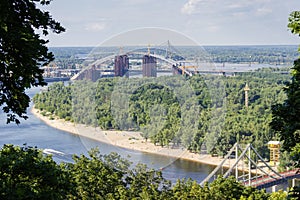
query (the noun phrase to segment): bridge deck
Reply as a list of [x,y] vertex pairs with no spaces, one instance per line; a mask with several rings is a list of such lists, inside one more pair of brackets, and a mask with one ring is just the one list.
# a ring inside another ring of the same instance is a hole
[[[282,172],[279,174],[283,177],[279,177],[276,174],[266,175],[259,178],[253,178],[250,183],[250,185],[259,189],[266,188],[276,185],[286,182],[291,179],[298,178],[300,178],[300,173],[296,173],[299,172],[299,169],[294,169],[296,170],[293,170]],[[244,183],[245,185],[249,185],[249,180],[245,180]],[[277,177],[279,178],[277,178],[275,179],[270,176]]]

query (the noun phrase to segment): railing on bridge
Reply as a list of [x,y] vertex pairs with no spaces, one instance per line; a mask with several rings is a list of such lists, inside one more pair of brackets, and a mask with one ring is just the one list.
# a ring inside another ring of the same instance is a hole
[[251,186],[255,187],[259,189],[266,188],[268,188],[272,186],[280,184],[285,183],[289,180],[297,178],[300,178],[300,174],[298,169],[295,169],[293,170],[282,172],[279,174],[283,177],[282,178],[276,179],[271,178],[267,175],[262,176],[258,178],[254,179],[251,180]]
[[[224,158],[222,162],[199,184],[203,185],[205,182],[209,182],[213,178],[221,171],[223,172],[223,168],[226,167],[228,168],[226,172],[221,174],[225,178],[229,176],[234,172],[236,179],[241,182],[245,185],[255,187],[259,189],[266,188],[286,182],[291,179],[296,178],[300,178],[299,170],[293,170],[285,172],[279,173],[272,168],[261,156],[251,144],[249,144],[243,149],[240,144],[236,143],[233,146]],[[232,160],[234,164],[230,165],[230,160]],[[232,159],[232,155],[236,155],[234,159]],[[258,158],[253,160],[253,157]],[[242,175],[239,174],[242,173]]]

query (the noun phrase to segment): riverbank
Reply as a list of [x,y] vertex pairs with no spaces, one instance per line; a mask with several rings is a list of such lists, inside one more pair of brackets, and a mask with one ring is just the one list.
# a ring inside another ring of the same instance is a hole
[[[98,127],[93,127],[81,124],[77,124],[73,123],[60,119],[55,118],[50,120],[49,116],[43,116],[38,109],[32,107],[31,111],[35,116],[43,121],[48,125],[57,129],[65,131],[69,133],[88,138],[98,141],[106,143],[119,147],[135,150],[143,152],[167,156],[198,162],[205,164],[218,166],[223,159],[219,157],[213,157],[209,155],[205,154],[198,154],[192,153],[184,149],[178,148],[172,148],[157,146],[150,142],[145,140],[140,134],[140,132],[124,131],[112,131],[102,130]],[[230,167],[230,163],[233,164],[234,160],[225,163],[224,166]]]

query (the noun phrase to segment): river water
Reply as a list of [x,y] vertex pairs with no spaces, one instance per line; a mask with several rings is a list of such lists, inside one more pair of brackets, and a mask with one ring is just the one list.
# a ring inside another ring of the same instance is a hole
[[[129,159],[133,164],[140,163],[147,164],[148,168],[161,169],[165,178],[170,180],[174,183],[178,179],[187,178],[191,178],[200,183],[214,168],[213,166],[203,164],[195,162],[167,157],[120,148],[115,146],[95,141],[53,128],[47,125],[28,111],[29,120],[21,120],[21,124],[17,125],[13,123],[9,124],[6,124],[6,115],[0,110],[0,144],[1,148],[5,144],[21,145],[25,144],[28,146],[35,146],[42,149],[47,149],[53,153],[53,158],[58,161],[72,162],[72,154],[87,154],[88,150],[94,147],[98,147],[101,154],[107,154],[111,152],[116,152],[124,157]],[[27,91],[27,92],[31,98],[35,93],[39,92],[41,88],[33,88]]]

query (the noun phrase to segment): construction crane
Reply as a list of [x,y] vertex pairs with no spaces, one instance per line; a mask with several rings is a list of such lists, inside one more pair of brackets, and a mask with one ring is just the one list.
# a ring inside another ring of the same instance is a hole
[[50,77],[51,73],[51,71],[56,70],[58,67],[55,62],[50,62],[46,67],[46,77]]
[[198,68],[197,66],[183,66],[185,65],[177,67],[182,70],[182,73],[184,76],[186,69],[194,69],[194,72],[197,73],[198,73],[197,67]]

